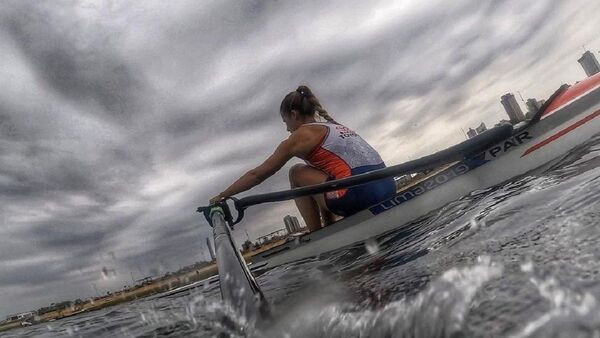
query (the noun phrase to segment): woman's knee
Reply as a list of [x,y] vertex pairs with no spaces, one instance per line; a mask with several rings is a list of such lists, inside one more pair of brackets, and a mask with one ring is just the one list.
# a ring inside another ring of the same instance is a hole
[[299,179],[308,166],[304,164],[294,164],[289,170],[289,180],[291,187],[295,187],[299,186]]

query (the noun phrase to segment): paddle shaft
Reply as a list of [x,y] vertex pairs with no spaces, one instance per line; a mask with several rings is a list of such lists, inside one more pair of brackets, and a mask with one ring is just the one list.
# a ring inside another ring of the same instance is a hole
[[264,315],[267,310],[267,304],[263,294],[245,262],[232,237],[230,227],[227,221],[228,213],[226,205],[211,206],[208,212],[208,217],[213,228],[213,232],[215,247],[216,260],[219,273],[220,288],[223,301],[233,307],[239,315],[244,315],[247,319],[260,313]]

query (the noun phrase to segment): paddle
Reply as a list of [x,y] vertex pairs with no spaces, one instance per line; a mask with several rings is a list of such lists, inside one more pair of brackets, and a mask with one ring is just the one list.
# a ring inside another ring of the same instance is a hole
[[223,302],[235,309],[237,315],[250,319],[260,316],[264,318],[270,314],[269,306],[258,284],[249,270],[243,257],[238,249],[236,244],[231,234],[232,222],[228,206],[224,201],[211,206],[198,208],[198,212],[203,213],[209,223],[213,228],[213,232],[215,247],[216,263],[218,268],[221,294]]

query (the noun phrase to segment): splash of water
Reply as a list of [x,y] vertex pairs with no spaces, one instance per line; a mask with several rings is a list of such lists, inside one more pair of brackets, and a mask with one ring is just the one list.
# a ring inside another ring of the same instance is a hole
[[381,309],[375,310],[358,310],[352,304],[342,303],[333,303],[303,314],[285,325],[283,329],[279,329],[274,332],[262,332],[271,337],[368,337],[372,336],[379,337],[449,337],[460,332],[465,316],[476,293],[486,282],[501,275],[503,269],[486,257],[481,257],[474,266],[450,269],[441,276],[412,300],[403,300],[390,303]]
[[549,304],[549,310],[538,318],[531,321],[520,331],[512,335],[512,338],[539,337],[567,337],[592,336],[596,337],[600,336],[600,313],[596,299],[590,292],[577,292],[561,285],[555,277],[542,278],[536,277],[532,262],[528,261],[521,265],[521,270],[532,275],[529,280],[537,289],[539,293]]

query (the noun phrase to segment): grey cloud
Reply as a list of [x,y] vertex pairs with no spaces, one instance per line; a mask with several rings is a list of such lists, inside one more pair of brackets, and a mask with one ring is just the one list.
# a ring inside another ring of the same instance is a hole
[[68,251],[74,247],[84,249],[91,254],[99,252],[103,239],[107,236],[105,226],[98,229],[91,229],[85,230],[85,224],[78,223],[73,221],[69,222],[61,221],[60,225],[50,223],[35,227],[29,234],[35,238],[35,246],[39,249],[45,250],[48,249],[58,249]]
[[13,196],[29,197],[52,192],[58,193],[81,192],[89,195],[93,198],[101,200],[131,185],[139,173],[139,168],[145,166],[150,160],[133,156],[131,152],[124,152],[120,150],[100,150],[100,154],[94,154],[100,159],[92,162],[88,159],[79,159],[67,153],[57,152],[49,147],[36,144],[29,144],[20,154],[19,159],[23,162],[12,163],[0,170],[3,175],[9,179],[8,185],[1,185],[5,194]]
[[48,264],[37,264],[34,266],[23,266],[13,269],[3,269],[3,273],[0,277],[0,284],[4,287],[17,285],[26,287],[38,285],[41,283],[47,283],[62,279],[65,273],[69,271],[68,269],[57,269],[54,265]]
[[[97,34],[86,34],[82,24],[74,20],[75,13],[58,16],[49,9],[43,9],[36,5],[19,4],[7,21],[3,26],[18,44],[40,79],[57,92],[69,99],[82,102],[89,100],[99,103],[110,116],[118,121],[128,121],[137,110],[134,98],[139,95],[138,91],[142,85],[140,80],[134,75],[135,71],[116,55],[109,36],[98,27]],[[72,22],[60,22],[69,18]]]
[[[0,138],[4,140],[11,140],[16,139],[18,135],[16,127],[10,116],[6,113],[8,110],[7,108],[2,106],[0,102]],[[4,154],[5,150],[4,147],[0,147],[0,156]]]

